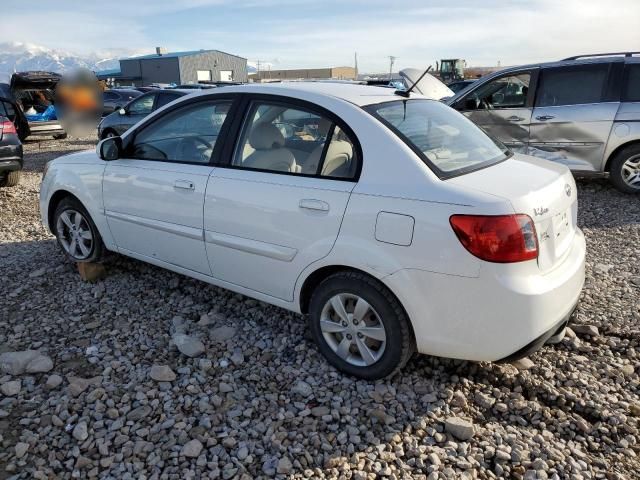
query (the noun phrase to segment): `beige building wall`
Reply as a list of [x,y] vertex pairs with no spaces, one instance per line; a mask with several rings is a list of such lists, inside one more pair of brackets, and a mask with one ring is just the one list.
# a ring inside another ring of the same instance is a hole
[[293,80],[316,79],[345,79],[352,80],[356,79],[356,70],[352,67],[333,67],[331,68],[303,69],[281,70],[266,70],[255,73],[249,75],[249,79],[255,81]]

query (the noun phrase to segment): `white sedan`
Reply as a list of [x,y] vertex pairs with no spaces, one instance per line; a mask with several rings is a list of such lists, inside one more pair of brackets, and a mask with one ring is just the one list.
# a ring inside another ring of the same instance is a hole
[[284,84],[231,86],[188,95],[160,109],[127,131],[123,136],[103,140],[94,151],[66,155],[47,164],[40,198],[43,223],[53,232],[66,255],[76,262],[99,262],[108,251],[117,252],[308,316],[310,332],[328,361],[346,373],[368,379],[387,377],[403,367],[414,352],[477,361],[513,360],[561,337],[584,284],[585,240],[577,225],[576,184],[566,167],[510,152],[464,117],[443,104],[415,94],[402,95],[389,88],[333,83]]

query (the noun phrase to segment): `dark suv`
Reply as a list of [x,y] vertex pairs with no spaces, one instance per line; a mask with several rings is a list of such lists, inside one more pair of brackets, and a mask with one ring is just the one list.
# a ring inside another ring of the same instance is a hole
[[513,150],[564,164],[577,174],[610,174],[610,179],[616,188],[627,193],[640,193],[640,61],[639,52],[623,52],[570,57],[561,61],[508,68],[479,79],[469,87],[447,100],[447,104],[460,111],[490,134]]

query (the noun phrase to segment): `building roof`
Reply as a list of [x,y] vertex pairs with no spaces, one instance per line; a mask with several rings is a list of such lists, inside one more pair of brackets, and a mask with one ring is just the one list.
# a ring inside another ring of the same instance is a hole
[[177,58],[191,56],[204,53],[217,52],[226,55],[233,56],[239,58],[244,58],[229,53],[214,49],[201,49],[199,50],[185,51],[164,53],[160,55],[156,53],[152,54],[124,58],[119,60],[142,60],[147,59],[170,58]]

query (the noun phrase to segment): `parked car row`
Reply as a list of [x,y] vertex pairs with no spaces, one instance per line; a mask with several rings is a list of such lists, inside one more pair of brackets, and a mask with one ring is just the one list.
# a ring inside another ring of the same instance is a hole
[[169,90],[153,89],[148,92],[138,96],[102,119],[98,126],[98,138],[103,139],[109,137],[121,135],[130,127],[157,109],[186,94],[192,91],[179,90],[175,89]]
[[[577,193],[573,177],[565,166],[512,152],[459,113],[438,101],[395,89],[340,83],[296,83],[232,86],[184,96],[146,116],[122,135],[101,140],[96,150],[63,156],[47,164],[40,192],[41,219],[56,237],[61,249],[74,262],[96,262],[111,250],[307,315],[312,336],[330,363],[348,374],[370,379],[386,377],[404,366],[413,352],[471,360],[509,360],[524,356],[544,344],[560,340],[584,283],[585,240],[577,224]],[[146,104],[152,110],[160,93]]]

